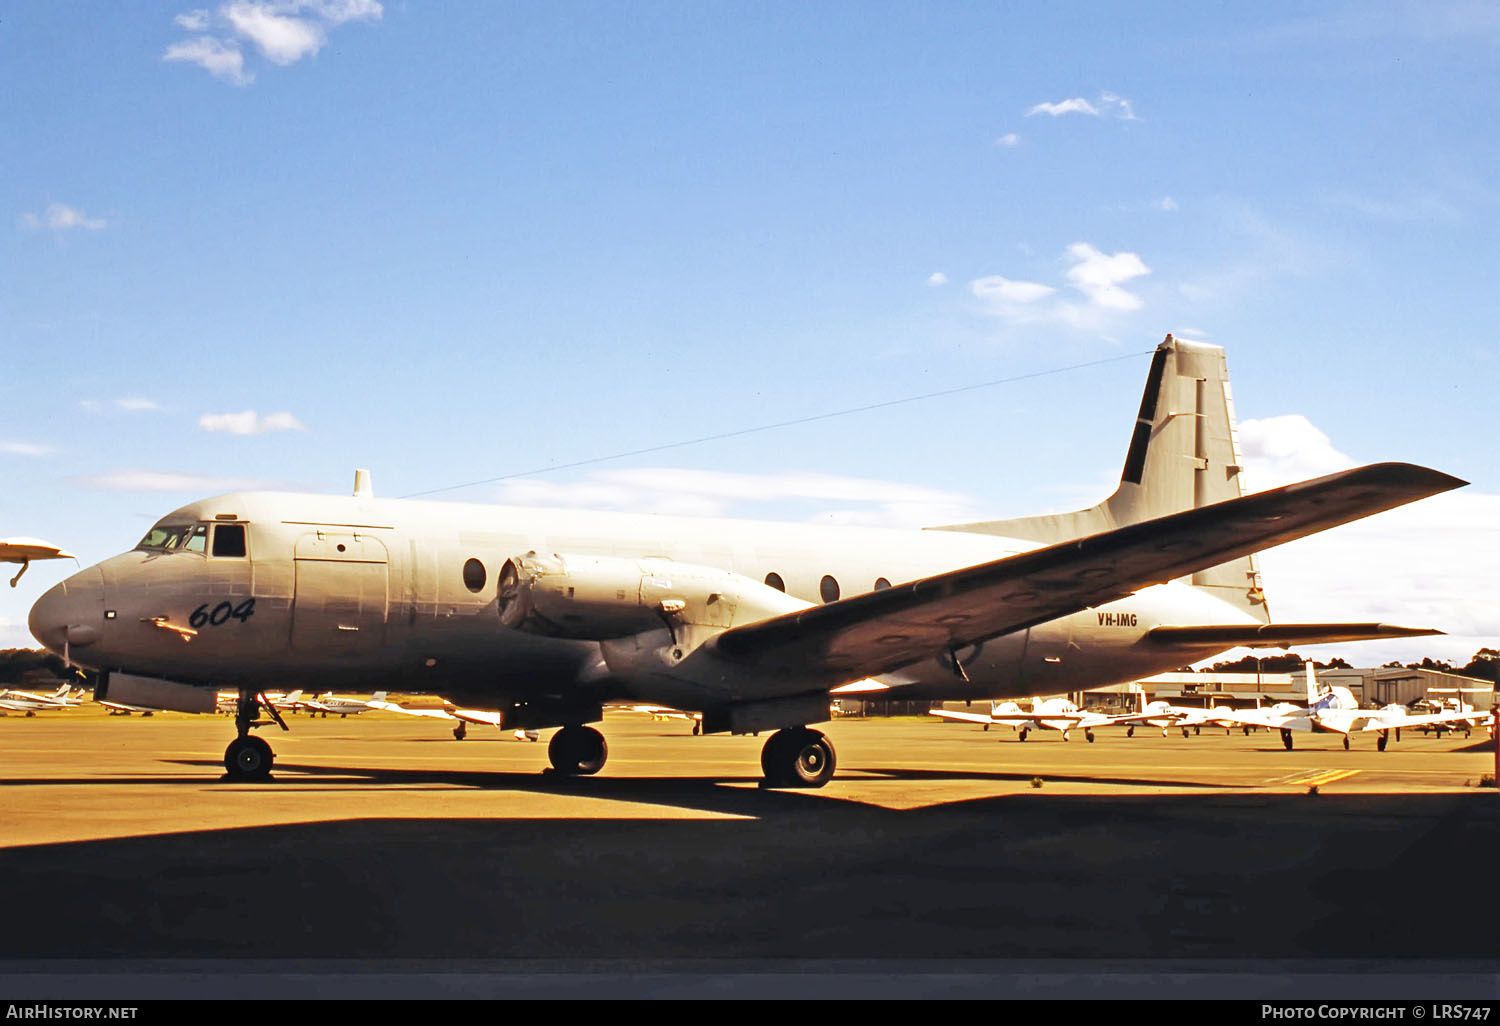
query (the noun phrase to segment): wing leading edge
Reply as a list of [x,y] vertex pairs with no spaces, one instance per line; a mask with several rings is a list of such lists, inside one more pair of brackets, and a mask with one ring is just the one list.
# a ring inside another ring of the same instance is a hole
[[1437,471],[1409,464],[1389,463],[1367,466],[1127,526],[731,629],[712,642],[720,656],[753,664],[757,672],[792,675],[816,686],[829,686],[857,677],[876,676],[955,648],[1123,598],[1141,589],[1467,484]]

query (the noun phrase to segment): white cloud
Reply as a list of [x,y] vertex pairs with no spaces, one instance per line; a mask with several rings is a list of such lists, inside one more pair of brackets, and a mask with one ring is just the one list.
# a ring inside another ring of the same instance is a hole
[[578,507],[619,511],[695,516],[754,516],[763,504],[801,504],[807,520],[877,526],[917,527],[976,519],[979,514],[969,496],[943,490],[877,480],[804,472],[759,475],[678,468],[644,468],[597,472],[580,481],[565,483],[526,479],[504,482],[498,489],[498,501],[514,505]]
[[996,145],[1004,147],[1013,147],[1019,144],[1020,138],[1018,134],[1012,132],[1004,135],[996,140]]
[[947,275],[940,271],[932,273],[927,280],[927,284],[933,287],[937,287],[945,285],[949,283]]
[[244,1],[223,5],[219,10],[236,34],[251,41],[274,63],[285,66],[318,52],[326,40],[326,34],[318,23],[284,14],[289,5],[278,3],[261,3]]
[[305,430],[305,426],[289,412],[278,412],[263,417],[253,410],[247,410],[239,413],[205,414],[199,418],[198,425],[201,430],[239,435],[254,435],[283,430]]
[[1013,280],[997,275],[977,279],[970,283],[971,292],[984,304],[986,311],[1015,324],[1058,323],[1080,331],[1103,332],[1121,315],[1140,309],[1144,304],[1139,297],[1121,287],[1121,283],[1150,273],[1150,269],[1136,253],[1124,252],[1106,255],[1090,244],[1080,242],[1069,246],[1064,254],[1072,265],[1064,272],[1068,284],[1084,295],[1086,302],[1071,302],[1055,296],[1057,289],[1043,283]]
[[0,440],[0,452],[16,455],[29,456],[43,456],[48,454],[53,450],[49,446],[13,441],[6,441]]
[[284,488],[285,484],[249,478],[224,477],[133,469],[126,469],[94,476],[74,479],[86,488],[103,491],[154,493],[165,492],[182,492],[200,495],[235,491],[276,490]]
[[1100,101],[1106,112],[1120,120],[1134,121],[1141,120],[1134,114],[1132,106],[1129,100],[1111,92],[1106,92],[1100,94]]
[[60,203],[53,203],[48,206],[42,217],[32,213],[22,213],[20,220],[22,227],[33,230],[45,227],[54,231],[65,231],[75,229],[100,230],[108,226],[105,220],[86,216],[83,211]]
[[353,21],[380,21],[384,7],[376,0],[235,0],[220,5],[213,14],[206,10],[194,10],[175,17],[176,23],[189,31],[205,33],[217,26],[217,33],[203,35],[171,45],[162,59],[198,63],[217,77],[237,85],[249,84],[255,76],[245,70],[241,43],[249,43],[274,64],[285,66],[318,53],[326,43],[329,30]]
[[216,77],[235,85],[246,85],[254,80],[254,75],[245,71],[243,55],[237,45],[209,36],[201,36],[170,45],[163,57],[163,61],[180,61],[197,64],[207,70]]
[[1301,414],[1290,414],[1266,418],[1248,420],[1238,425],[1241,454],[1246,463],[1245,476],[1247,489],[1259,491],[1324,475],[1355,466],[1351,458],[1334,448],[1329,438]]
[[[1491,586],[1500,573],[1500,497],[1458,490],[1421,501],[1262,552],[1259,557],[1271,615],[1280,622],[1379,622],[1440,629],[1447,637],[1297,648],[1324,659],[1339,655],[1355,665],[1377,665],[1390,660],[1413,661],[1427,655],[1464,662],[1480,648],[1500,645],[1500,594]],[[1242,422],[1238,430],[1247,490],[1262,490],[1346,469],[1356,463],[1303,415],[1290,414]]]
[[1027,117],[1044,114],[1055,118],[1070,114],[1082,114],[1101,119],[1108,118],[1127,121],[1141,120],[1134,112],[1130,100],[1111,92],[1102,92],[1096,101],[1092,102],[1082,97],[1076,97],[1060,101],[1038,103],[1024,112]]
[[1068,256],[1076,262],[1065,274],[1072,286],[1085,294],[1094,305],[1110,310],[1129,311],[1139,309],[1143,304],[1139,298],[1119,287],[1119,283],[1148,274],[1150,270],[1136,253],[1122,252],[1106,255],[1087,243],[1074,243],[1067,248]]
[[1095,117],[1101,117],[1101,112],[1086,100],[1080,97],[1057,102],[1047,102],[1039,103],[1029,109],[1024,114],[1029,117],[1039,114],[1045,114],[1056,117],[1072,113],[1080,113]]
[[1165,196],[1154,203],[1155,207],[1164,212],[1176,212],[1179,208],[1177,202],[1170,196]]
[[1032,282],[1012,280],[996,274],[971,281],[971,290],[976,297],[992,305],[1031,304],[1053,293],[1054,289],[1043,284]]

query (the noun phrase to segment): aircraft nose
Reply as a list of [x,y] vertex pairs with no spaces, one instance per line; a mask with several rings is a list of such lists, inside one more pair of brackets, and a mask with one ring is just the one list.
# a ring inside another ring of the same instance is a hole
[[95,567],[74,575],[42,595],[33,606],[29,615],[28,625],[33,636],[48,649],[62,655],[66,648],[86,645],[98,639],[102,630],[104,589],[103,573]]

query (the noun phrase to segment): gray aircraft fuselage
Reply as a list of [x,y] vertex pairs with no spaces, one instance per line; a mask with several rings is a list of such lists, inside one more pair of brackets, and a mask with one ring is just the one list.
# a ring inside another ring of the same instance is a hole
[[[497,606],[497,576],[505,560],[530,552],[621,558],[651,557],[730,571],[756,583],[778,576],[787,594],[815,605],[827,595],[849,596],[1026,551],[1037,543],[955,531],[875,529],[283,493],[233,493],[189,504],[160,520],[158,537],[176,538],[175,548],[137,548],[76,574],[40,598],[30,615],[31,630],[43,644],[88,667],[221,687],[435,691],[476,707],[564,694],[599,702],[631,697],[695,710],[705,704],[701,694],[647,686],[609,671],[597,641],[540,636],[502,625]],[[959,674],[948,657],[931,658],[880,678],[895,687],[878,698],[988,699],[1070,691],[1146,676],[1212,655],[1224,646],[1151,642],[1145,635],[1155,625],[1252,623],[1250,616],[1200,589],[1178,582],[1143,590],[1128,598],[958,650]],[[217,545],[217,533],[240,528],[241,545]],[[721,627],[755,618],[730,606]]]

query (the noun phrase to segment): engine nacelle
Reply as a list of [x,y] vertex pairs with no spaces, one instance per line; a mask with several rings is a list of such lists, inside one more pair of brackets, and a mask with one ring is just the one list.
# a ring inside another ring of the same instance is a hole
[[531,553],[508,559],[498,573],[498,603],[500,619],[505,626],[551,637],[601,641],[623,638],[665,628],[675,633],[682,628],[707,629],[711,633],[807,607],[807,603],[727,570],[657,558],[633,558]]

